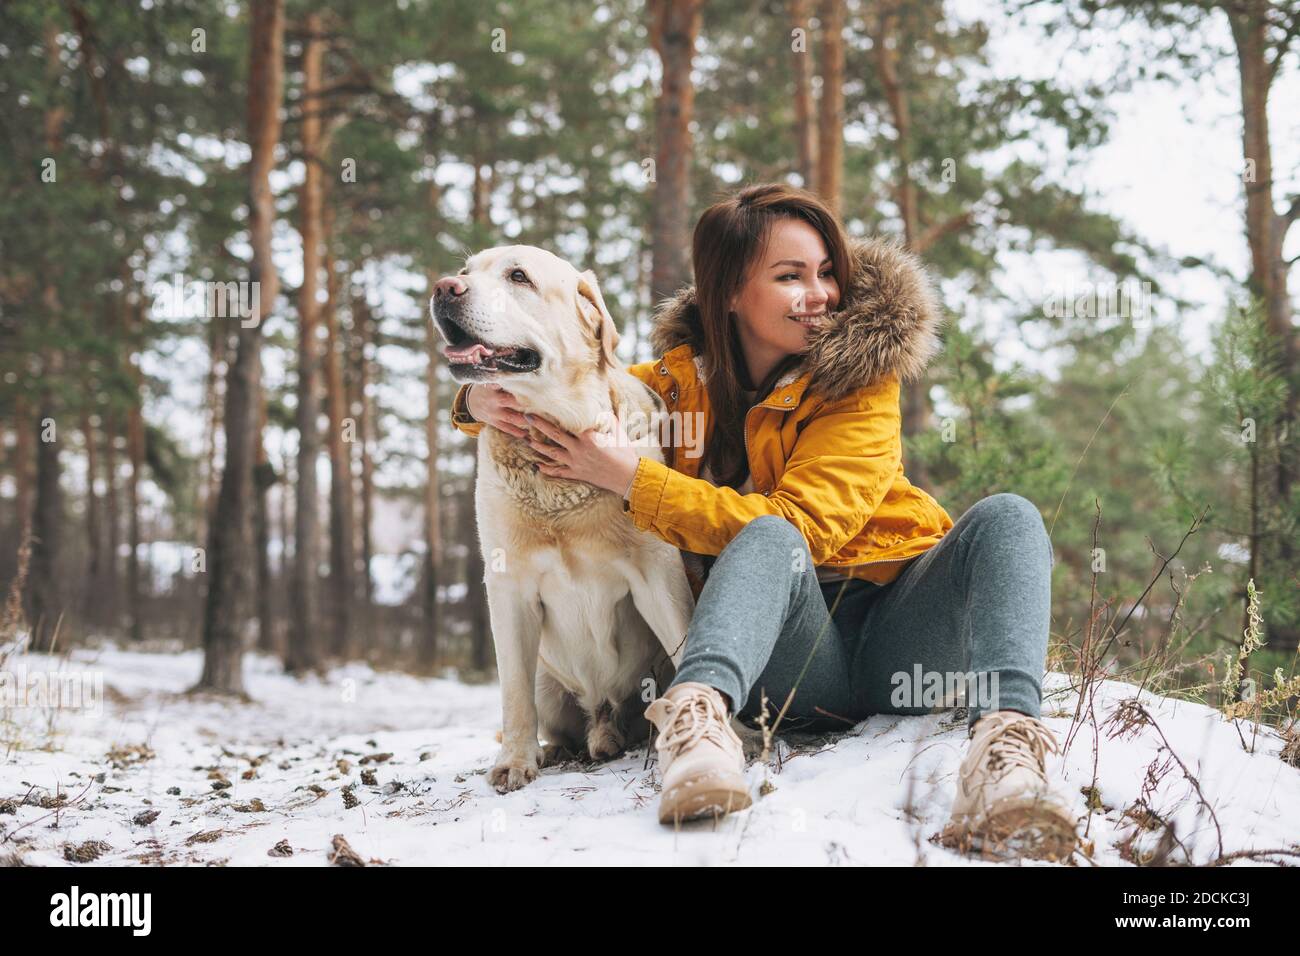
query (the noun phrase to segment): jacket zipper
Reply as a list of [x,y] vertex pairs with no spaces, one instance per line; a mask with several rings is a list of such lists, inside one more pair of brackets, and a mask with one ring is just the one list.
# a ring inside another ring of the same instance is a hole
[[922,552],[915,555],[904,557],[885,559],[879,559],[870,561],[839,565],[824,564],[818,566],[837,570],[860,567],[868,565],[888,563],[895,563],[903,561],[909,561],[921,556]]
[[744,425],[742,430],[746,457],[746,462],[752,479],[753,469],[752,462],[750,458],[748,435],[750,414],[760,405],[754,405],[748,410],[745,417]]

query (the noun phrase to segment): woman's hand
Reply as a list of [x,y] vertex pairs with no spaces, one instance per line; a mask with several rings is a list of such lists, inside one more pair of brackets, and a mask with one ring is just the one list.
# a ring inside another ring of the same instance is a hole
[[538,471],[548,476],[584,481],[622,496],[632,483],[641,456],[636,448],[617,440],[615,435],[593,428],[574,434],[540,417],[524,414],[524,419],[545,434],[554,444],[528,437],[530,446],[551,460],[538,466]]
[[527,430],[523,410],[512,393],[495,383],[476,383],[470,387],[466,395],[465,404],[469,412],[476,420],[492,426],[516,438],[526,438]]

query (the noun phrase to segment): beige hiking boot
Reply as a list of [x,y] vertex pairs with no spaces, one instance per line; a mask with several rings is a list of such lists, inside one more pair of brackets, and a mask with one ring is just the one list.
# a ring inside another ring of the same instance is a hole
[[750,807],[751,801],[744,775],[744,759],[741,741],[730,725],[723,696],[714,688],[699,682],[686,682],[669,688],[664,695],[651,703],[644,716],[654,723],[658,731],[656,746],[662,779],[659,813],[660,823],[677,823],[709,816],[718,816]]
[[968,753],[959,768],[959,780],[950,818],[942,837],[944,845],[964,850],[975,849],[994,854],[1007,853],[1041,859],[1057,860],[1067,858],[1077,843],[1075,816],[1065,800],[1049,785],[1045,770],[1045,754],[1058,752],[1059,746],[1050,729],[1037,719],[1012,711],[997,711],[981,717],[974,726]]

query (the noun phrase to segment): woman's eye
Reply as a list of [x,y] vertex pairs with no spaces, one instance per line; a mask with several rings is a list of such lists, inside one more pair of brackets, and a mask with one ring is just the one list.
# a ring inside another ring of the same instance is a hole
[[509,273],[509,279],[514,282],[523,283],[528,284],[530,281],[524,270],[516,269]]

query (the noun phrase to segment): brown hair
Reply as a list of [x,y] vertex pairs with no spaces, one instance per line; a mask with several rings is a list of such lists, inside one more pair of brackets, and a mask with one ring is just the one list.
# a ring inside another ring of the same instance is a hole
[[[823,201],[810,192],[781,182],[747,186],[713,204],[702,214],[693,231],[692,252],[696,303],[702,327],[702,358],[712,418],[702,468],[708,467],[717,482],[734,487],[744,483],[749,471],[743,434],[748,406],[741,391],[750,384],[732,312],[726,307],[729,300],[744,284],[755,261],[767,244],[773,223],[780,219],[800,219],[810,224],[823,238],[840,291],[848,287],[850,264],[848,240],[841,222]],[[801,360],[801,355],[787,356],[757,386],[756,402],[768,396],[776,380]]]

